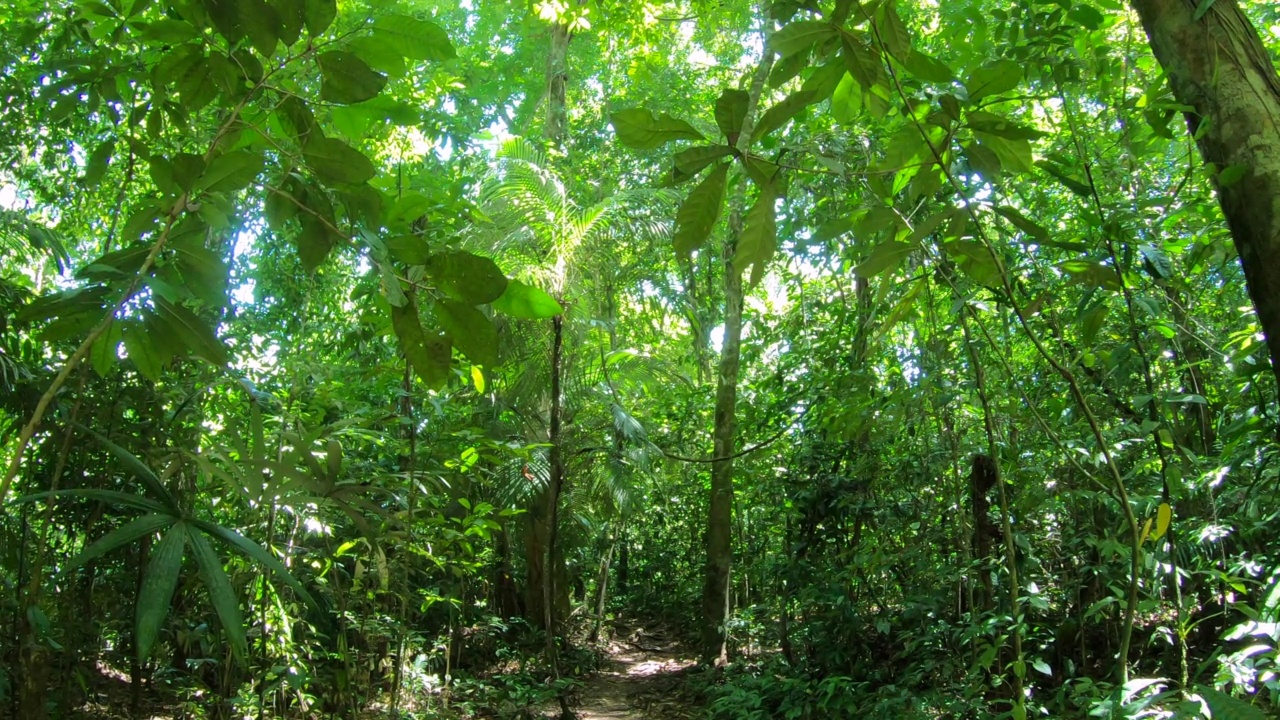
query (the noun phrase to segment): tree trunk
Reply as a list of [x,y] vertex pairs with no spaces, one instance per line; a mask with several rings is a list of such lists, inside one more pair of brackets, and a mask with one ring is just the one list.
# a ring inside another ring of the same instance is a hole
[[[1215,182],[1219,200],[1239,254],[1247,285],[1270,350],[1273,370],[1280,388],[1280,79],[1258,35],[1235,0],[1206,3],[1189,0],[1132,0],[1132,5],[1140,17],[1155,56],[1166,73],[1176,101],[1193,108],[1184,115],[1204,159],[1221,170],[1239,166],[1245,173],[1233,182]],[[1200,19],[1194,18],[1198,6],[1208,7]]]
[[721,665],[727,660],[725,624],[729,609],[733,483],[733,456],[735,449],[737,386],[739,377],[743,300],[742,278],[733,265],[733,244],[729,243],[725,252],[724,288],[725,300],[724,331],[714,414],[713,452],[715,460],[712,464],[710,500],[706,533],[706,559],[703,596],[703,659],[707,664]]

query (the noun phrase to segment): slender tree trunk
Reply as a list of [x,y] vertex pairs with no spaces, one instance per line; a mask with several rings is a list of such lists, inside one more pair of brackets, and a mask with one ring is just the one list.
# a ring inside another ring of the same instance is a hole
[[[720,666],[727,662],[726,623],[729,612],[730,575],[732,562],[733,456],[735,452],[737,384],[739,379],[743,304],[744,297],[741,270],[734,265],[737,238],[741,231],[741,213],[736,208],[730,218],[730,236],[723,251],[723,285],[725,301],[723,342],[717,377],[710,498],[706,531],[706,558],[703,594],[702,661],[709,665]],[[739,152],[747,151],[760,95],[772,65],[772,52],[768,44],[772,33],[772,21],[766,12],[762,12],[765,51],[753,75],[745,118],[737,142]]]
[[610,564],[617,541],[615,537],[609,544],[600,564],[597,579],[597,597],[594,624],[589,639],[591,643],[598,642],[606,608]]
[[712,464],[710,500],[706,533],[706,559],[703,596],[703,659],[708,665],[723,665],[727,659],[725,623],[729,612],[730,575],[732,562],[731,542],[733,487],[733,456],[735,449],[737,386],[739,377],[743,300],[742,278],[733,265],[734,244],[728,243],[725,252],[724,288],[725,300],[724,329],[714,413],[713,451],[715,460]]
[[[1219,200],[1239,254],[1247,285],[1270,349],[1273,371],[1280,389],[1280,79],[1258,35],[1235,0],[1208,3],[1189,0],[1132,0],[1157,58],[1168,77],[1176,101],[1194,109],[1184,112],[1189,131],[1196,139],[1203,158],[1221,171],[1231,168],[1243,169],[1243,176],[1224,182],[1215,179]],[[1196,20],[1198,6],[1208,9]]]

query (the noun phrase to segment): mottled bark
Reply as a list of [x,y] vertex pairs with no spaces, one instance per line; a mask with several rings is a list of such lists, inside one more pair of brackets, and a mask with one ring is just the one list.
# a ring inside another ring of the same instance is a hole
[[1241,167],[1245,174],[1234,182],[1215,182],[1219,197],[1271,355],[1273,372],[1280,388],[1280,79],[1257,33],[1234,0],[1220,0],[1211,4],[1201,18],[1195,19],[1196,7],[1205,3],[1188,0],[1133,0],[1155,55],[1167,75],[1176,101],[1193,108],[1185,113],[1188,128],[1196,140],[1203,159],[1220,169]]

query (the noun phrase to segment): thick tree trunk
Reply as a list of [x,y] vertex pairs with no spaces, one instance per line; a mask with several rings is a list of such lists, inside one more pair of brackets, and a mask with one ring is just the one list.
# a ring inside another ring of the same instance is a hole
[[1166,73],[1176,100],[1195,109],[1184,113],[1190,132],[1196,139],[1203,158],[1221,170],[1240,166],[1245,174],[1233,182],[1215,182],[1223,212],[1231,231],[1252,298],[1272,356],[1272,367],[1280,388],[1280,79],[1258,35],[1235,0],[1212,2],[1199,20],[1194,19],[1198,6],[1207,4],[1193,0],[1131,0],[1140,17],[1154,53]]
[[569,25],[558,23],[551,28],[550,47],[547,60],[546,72],[548,105],[544,128],[544,137],[556,144],[562,143],[567,133],[567,112],[566,97],[568,73],[567,68],[567,51],[570,38]]

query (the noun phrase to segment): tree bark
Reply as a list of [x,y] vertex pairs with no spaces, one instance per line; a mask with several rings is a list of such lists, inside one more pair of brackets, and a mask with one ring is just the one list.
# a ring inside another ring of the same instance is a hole
[[[733,456],[735,452],[737,387],[739,378],[743,303],[744,297],[741,268],[735,266],[736,241],[741,231],[741,215],[736,209],[730,219],[730,236],[723,251],[723,282],[725,302],[723,343],[718,371],[713,438],[713,458],[706,538],[706,559],[703,594],[702,661],[709,665],[720,666],[727,662],[726,627],[730,606],[729,594],[732,557]],[[745,119],[737,140],[737,148],[741,154],[747,151],[759,99],[772,64],[772,52],[768,45],[773,21],[764,13],[764,53],[753,75]]]
[[1196,19],[1197,6],[1206,4],[1189,0],[1132,0],[1156,57],[1168,77],[1176,101],[1194,109],[1184,113],[1189,131],[1195,139],[1204,160],[1221,170],[1241,166],[1245,174],[1234,182],[1214,182],[1222,209],[1228,224],[1271,355],[1273,373],[1280,389],[1280,79],[1256,31],[1234,0],[1220,0],[1209,5],[1202,18]]

